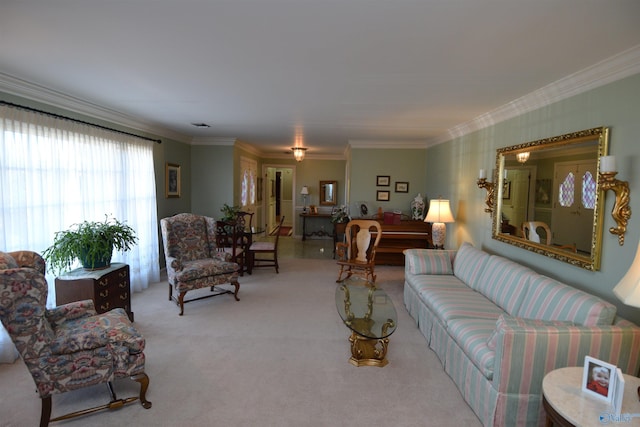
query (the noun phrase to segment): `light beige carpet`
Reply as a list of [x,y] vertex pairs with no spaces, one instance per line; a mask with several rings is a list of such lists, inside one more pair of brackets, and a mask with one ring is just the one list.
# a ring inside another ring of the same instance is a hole
[[[184,317],[178,316],[178,307],[169,301],[166,281],[152,286],[144,292],[134,294],[132,302],[137,327],[146,337],[147,372],[151,380],[147,397],[154,405],[147,411],[137,403],[115,410],[55,424],[61,426],[363,426],[476,426],[480,424],[408,315],[402,301],[403,267],[378,267],[378,285],[390,294],[398,312],[398,328],[391,338],[387,367],[355,367],[349,364],[349,333],[336,312],[334,296],[337,270],[334,260],[282,259],[279,275],[271,268],[259,269],[241,278],[240,302],[227,295],[186,304]],[[13,365],[0,365],[0,426],[37,426],[41,405],[33,381],[19,358]],[[53,397],[53,415],[108,402],[107,387],[102,386]],[[137,391],[136,383],[125,380],[114,384],[119,398]]]

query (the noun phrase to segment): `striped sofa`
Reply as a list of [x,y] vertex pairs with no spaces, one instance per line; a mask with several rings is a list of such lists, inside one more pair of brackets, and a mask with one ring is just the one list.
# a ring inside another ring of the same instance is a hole
[[490,255],[465,242],[457,251],[417,249],[405,250],[405,273],[404,300],[406,308],[468,403],[485,426],[536,426],[544,424],[545,418],[542,403],[542,380],[546,373],[559,367],[583,366],[585,354],[616,365],[625,373],[636,375],[640,364],[640,327],[616,316],[616,307],[608,302],[539,274],[528,268],[500,256]]

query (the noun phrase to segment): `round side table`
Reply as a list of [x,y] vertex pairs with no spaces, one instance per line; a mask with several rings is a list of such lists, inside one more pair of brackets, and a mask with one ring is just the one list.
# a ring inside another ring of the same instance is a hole
[[624,374],[625,385],[621,415],[617,418],[610,404],[587,394],[582,391],[582,385],[583,367],[568,367],[554,370],[550,372],[544,377],[542,386],[543,390],[543,406],[547,415],[546,426],[597,426],[601,427],[607,424],[616,424],[628,426],[640,426],[640,403],[637,390],[640,385],[640,378]]

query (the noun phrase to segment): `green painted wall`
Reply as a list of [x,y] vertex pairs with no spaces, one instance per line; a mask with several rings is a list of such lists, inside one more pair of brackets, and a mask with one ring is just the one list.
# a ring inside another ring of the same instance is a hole
[[191,169],[190,173],[192,178],[191,194],[192,194],[191,212],[216,218],[221,216],[221,209],[224,204],[234,205],[234,147],[230,145],[221,146],[195,145],[191,147]]
[[[640,115],[640,74],[638,74],[525,114],[473,133],[427,149],[427,174],[426,187],[429,194],[441,193],[451,198],[456,224],[448,224],[447,247],[454,248],[466,240],[489,252],[505,256],[561,281],[599,296],[617,305],[622,316],[640,324],[640,310],[622,305],[612,293],[613,288],[631,265],[640,237],[640,176],[637,170],[640,153]],[[596,272],[588,271],[491,239],[491,217],[483,211],[486,192],[475,185],[480,168],[491,171],[494,167],[497,148],[573,132],[600,126],[611,127],[609,153],[616,155],[619,170],[618,179],[630,181],[632,215],[627,232],[625,246],[619,246],[616,237],[606,230],[615,224],[610,214],[615,196],[611,191],[607,193],[604,208],[604,229],[601,270]]]
[[[353,215],[356,202],[365,201],[373,208],[373,215],[380,206],[385,211],[399,210],[406,214],[410,215],[410,204],[419,192],[425,198],[437,198],[441,193],[445,198],[446,194],[437,188],[428,194],[427,179],[426,154],[423,149],[373,149],[355,148],[351,150],[350,163],[350,207]],[[395,185],[397,181],[409,183],[409,193],[395,193]],[[378,187],[376,179],[377,175],[390,176],[390,187]],[[376,201],[377,190],[388,190],[390,195],[389,201]]]

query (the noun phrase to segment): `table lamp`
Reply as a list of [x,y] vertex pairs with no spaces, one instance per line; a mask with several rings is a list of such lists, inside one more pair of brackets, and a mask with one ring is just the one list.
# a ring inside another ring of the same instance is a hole
[[428,222],[432,223],[432,237],[433,243],[436,249],[444,249],[444,244],[446,236],[446,227],[445,223],[449,223],[454,222],[454,219],[450,209],[450,205],[449,200],[443,199],[435,199],[430,201],[430,204],[428,212],[424,222]]
[[300,194],[302,195],[303,199],[303,211],[305,214],[307,210],[306,203],[306,198],[309,194],[309,190],[307,186],[306,185],[302,187]]

